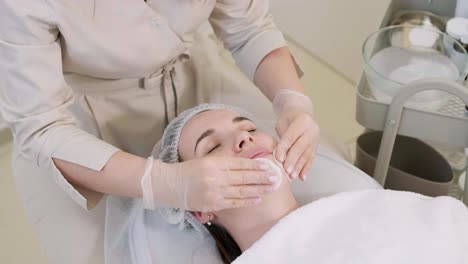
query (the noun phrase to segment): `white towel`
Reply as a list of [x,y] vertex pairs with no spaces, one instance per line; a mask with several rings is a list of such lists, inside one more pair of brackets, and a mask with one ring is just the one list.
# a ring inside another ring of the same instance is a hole
[[358,263],[362,264],[389,263],[407,264],[422,263],[426,264],[435,263],[468,264],[468,210],[460,201],[447,197],[432,198],[413,193],[377,190],[348,192],[339,194],[313,202],[294,211],[280,221],[249,249],[236,259],[235,264],[256,263],[325,263],[329,264]]

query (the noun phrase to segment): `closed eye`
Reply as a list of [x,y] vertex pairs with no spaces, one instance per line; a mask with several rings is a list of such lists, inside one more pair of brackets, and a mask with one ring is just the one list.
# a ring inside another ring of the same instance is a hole
[[219,147],[221,145],[219,144],[217,145],[207,152],[208,155],[210,153]]
[[247,132],[252,133],[256,131],[256,129],[252,129]]

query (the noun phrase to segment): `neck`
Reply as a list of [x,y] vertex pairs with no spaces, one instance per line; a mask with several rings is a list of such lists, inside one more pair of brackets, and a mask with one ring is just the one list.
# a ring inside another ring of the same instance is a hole
[[263,198],[263,202],[261,205],[249,208],[241,213],[236,212],[225,217],[221,221],[223,226],[227,229],[239,246],[242,252],[243,252],[249,248],[280,220],[288,214],[298,208],[298,204],[290,190],[288,188],[288,192],[280,195],[276,195],[273,193]]

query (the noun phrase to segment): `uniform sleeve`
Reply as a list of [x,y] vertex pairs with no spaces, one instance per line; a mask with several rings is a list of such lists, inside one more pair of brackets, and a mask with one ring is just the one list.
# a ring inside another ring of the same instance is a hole
[[67,86],[64,80],[62,67],[61,48],[58,37],[59,31],[54,22],[53,14],[44,1],[12,0],[1,0],[0,5],[0,62],[0,109],[5,121],[12,130],[16,149],[22,155],[38,166],[49,169],[52,176],[70,197],[85,209],[92,209],[103,195],[69,184],[53,163],[52,158],[58,158],[98,171],[102,169],[107,162],[118,149],[98,139],[94,136],[78,128],[74,119],[69,110],[73,100],[73,94],[71,88]]
[[[255,75],[256,69],[263,58],[272,51],[278,48],[286,46],[285,40],[280,30],[275,26],[272,16],[269,12],[269,0],[218,0],[209,20],[217,36],[223,41],[226,48],[230,50],[238,65],[252,81]],[[293,58],[299,78],[302,77],[303,73],[293,56]]]

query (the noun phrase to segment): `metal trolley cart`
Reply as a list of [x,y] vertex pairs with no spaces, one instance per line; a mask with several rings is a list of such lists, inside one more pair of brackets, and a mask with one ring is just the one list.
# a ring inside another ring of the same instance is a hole
[[[406,86],[400,93],[395,96],[390,104],[377,101],[373,96],[369,88],[365,74],[363,72],[357,86],[356,118],[358,122],[367,129],[384,131],[374,172],[375,179],[383,186],[385,182],[394,145],[397,134],[408,136],[445,144],[450,146],[468,149],[468,113],[465,109],[465,105],[468,105],[468,88],[458,83],[454,82],[433,79],[414,82]],[[381,27],[387,26],[392,15],[399,10],[412,9],[425,10],[446,17],[452,17],[456,6],[456,0],[394,0],[389,6],[382,22]],[[452,96],[448,104],[433,112],[403,107],[405,103],[412,95],[425,90],[439,90],[449,92]],[[463,202],[468,206],[468,180],[465,180]]]

